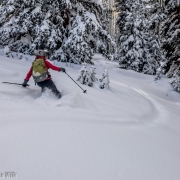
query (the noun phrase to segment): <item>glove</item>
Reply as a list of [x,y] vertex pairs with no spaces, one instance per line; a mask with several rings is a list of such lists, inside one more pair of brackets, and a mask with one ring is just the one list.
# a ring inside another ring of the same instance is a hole
[[25,79],[22,85],[24,87],[28,86],[27,83],[29,82],[26,80]]
[[60,71],[61,71],[65,73],[66,72],[65,68],[62,68],[61,66]]

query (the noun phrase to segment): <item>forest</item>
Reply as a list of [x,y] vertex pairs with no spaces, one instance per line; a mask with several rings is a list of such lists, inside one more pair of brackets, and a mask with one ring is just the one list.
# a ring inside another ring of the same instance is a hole
[[[26,54],[32,55],[35,49],[44,49],[48,50],[48,57],[51,61],[56,60],[63,62],[69,62],[77,64],[85,63],[92,64],[92,56],[97,53],[101,54],[110,61],[117,61],[120,69],[121,68],[155,76],[155,80],[159,80],[163,74],[171,79],[171,83],[175,91],[180,92],[180,4],[178,0],[113,0],[114,7],[109,6],[110,2],[109,0],[35,0],[1,0],[0,17],[0,44],[8,47],[11,51]],[[112,14],[116,12],[116,16],[114,33],[110,33],[112,30]]]

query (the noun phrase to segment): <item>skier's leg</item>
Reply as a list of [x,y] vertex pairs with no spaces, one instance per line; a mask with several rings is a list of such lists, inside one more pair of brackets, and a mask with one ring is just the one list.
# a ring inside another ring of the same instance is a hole
[[41,86],[41,92],[44,92],[46,88],[46,82],[44,81],[40,82],[37,82],[37,84],[40,88]]
[[52,80],[49,80],[49,87],[48,88],[52,90],[52,91],[55,95],[56,97],[61,98],[61,94],[57,88]]
[[61,98],[61,94],[57,88],[52,80],[45,80],[45,81],[37,83],[39,87],[40,86],[42,88],[42,92],[43,92],[45,88],[51,89],[52,92],[59,98]]

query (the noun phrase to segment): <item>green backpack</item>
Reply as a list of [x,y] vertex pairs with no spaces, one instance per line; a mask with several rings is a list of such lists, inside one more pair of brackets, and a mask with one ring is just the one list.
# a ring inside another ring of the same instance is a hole
[[34,79],[35,82],[41,82],[47,79],[48,75],[47,69],[44,61],[42,58],[41,58],[34,60],[32,64],[32,75]]

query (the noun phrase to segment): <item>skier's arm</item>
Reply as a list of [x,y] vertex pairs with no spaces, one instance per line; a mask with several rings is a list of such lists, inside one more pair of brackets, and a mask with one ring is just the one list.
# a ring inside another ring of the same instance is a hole
[[26,78],[25,79],[26,81],[30,81],[29,80],[32,75],[32,66],[27,74]]
[[53,70],[57,71],[61,71],[61,68],[54,65],[47,61],[45,61],[46,67],[47,67]]

